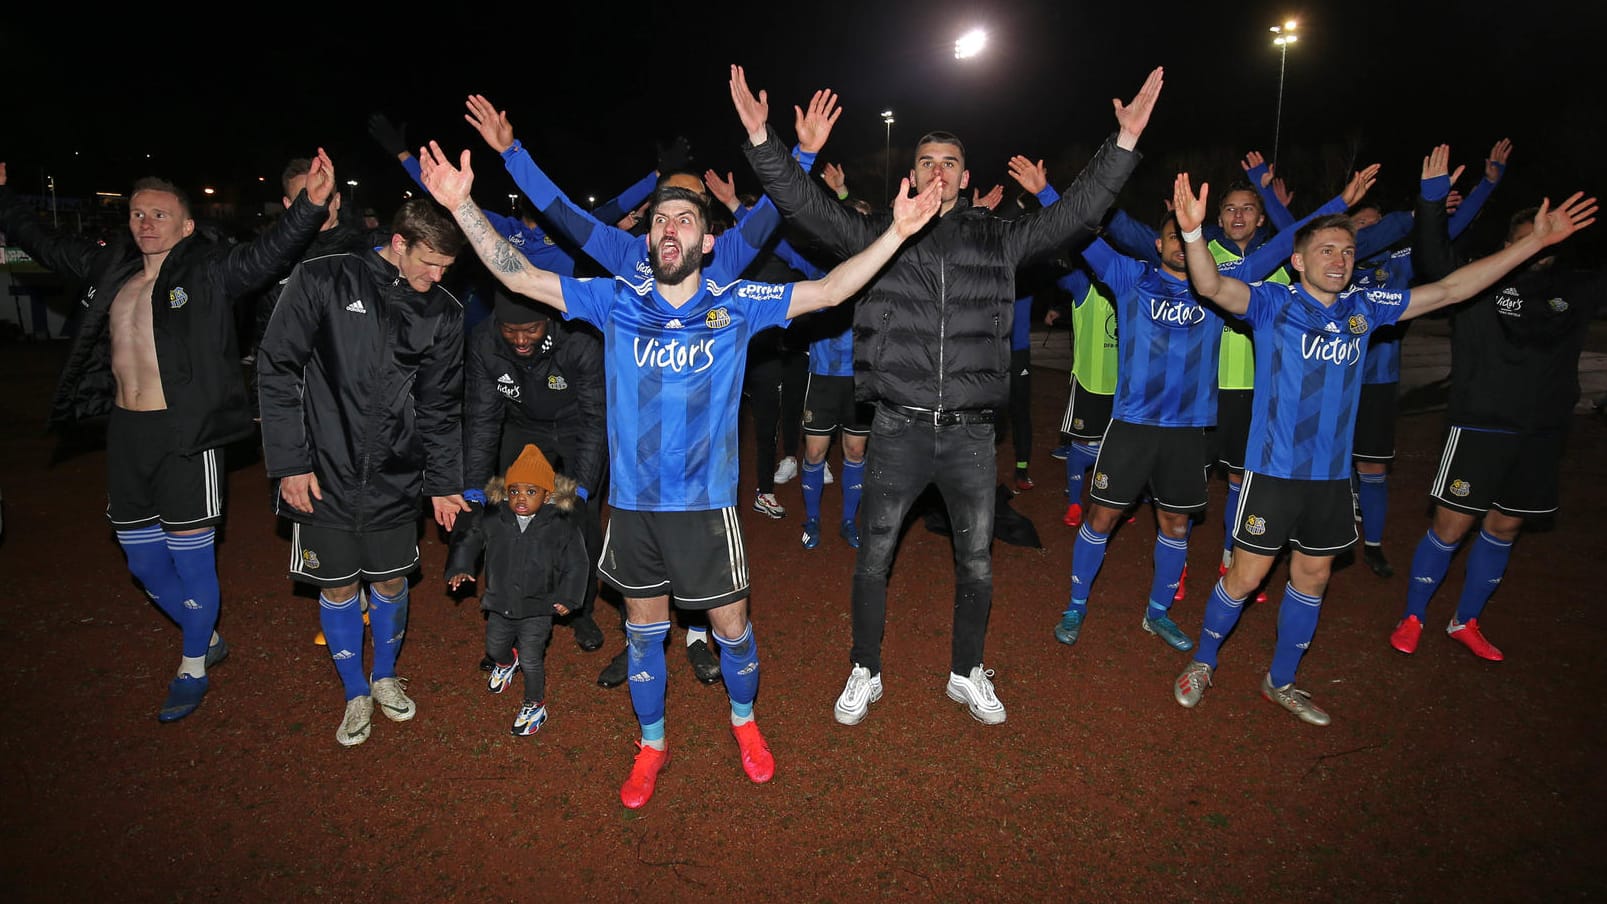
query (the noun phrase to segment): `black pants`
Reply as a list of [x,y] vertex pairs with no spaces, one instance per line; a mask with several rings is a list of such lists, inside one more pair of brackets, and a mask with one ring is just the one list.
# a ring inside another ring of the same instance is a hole
[[544,662],[547,644],[552,630],[553,617],[548,615],[511,618],[496,612],[487,612],[485,652],[495,663],[506,664],[512,662],[515,644],[519,651],[520,667],[524,677],[524,702],[545,702],[545,675]]
[[801,421],[808,376],[808,353],[779,347],[763,348],[757,342],[751,347],[744,389],[749,398],[755,433],[756,477],[759,493],[774,492],[774,472],[778,457],[778,439],[782,455],[796,455],[801,443]]

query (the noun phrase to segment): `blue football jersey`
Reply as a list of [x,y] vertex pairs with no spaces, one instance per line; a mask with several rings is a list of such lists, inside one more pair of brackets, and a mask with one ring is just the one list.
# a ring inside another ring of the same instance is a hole
[[[1400,377],[1401,343],[1407,325],[1400,324],[1374,332],[1370,337],[1368,351],[1363,368],[1363,385],[1399,382]],[[1412,265],[1412,250],[1407,248],[1356,266],[1351,284],[1352,288],[1401,290],[1409,287],[1414,273]]]
[[742,281],[720,284],[707,279],[697,295],[677,309],[662,298],[653,282],[617,279],[562,279],[566,317],[586,320],[603,331],[611,488],[608,502],[615,508],[638,511],[700,511],[736,506],[740,473],[738,416],[749,342],[753,334],[770,327],[786,325],[793,286]]
[[1339,295],[1331,308],[1323,305],[1299,285],[1260,283],[1250,286],[1251,296],[1245,319],[1252,326],[1256,359],[1256,385],[1245,465],[1247,470],[1287,479],[1333,480],[1349,478],[1355,421],[1369,336],[1374,330],[1395,323],[1409,303],[1410,290],[1349,289]]

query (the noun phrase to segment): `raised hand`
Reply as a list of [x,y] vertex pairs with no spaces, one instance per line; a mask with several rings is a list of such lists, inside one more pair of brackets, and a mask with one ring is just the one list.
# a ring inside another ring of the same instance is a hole
[[1376,163],[1354,173],[1341,194],[1347,208],[1360,202],[1376,181],[1377,174],[1381,168],[1381,164]]
[[1445,199],[1445,207],[1447,214],[1454,214],[1464,200],[1463,194],[1453,188],[1447,195]]
[[1178,223],[1180,232],[1189,232],[1202,227],[1206,214],[1206,202],[1208,195],[1208,183],[1201,183],[1198,198],[1192,192],[1188,173],[1179,173],[1174,182],[1173,211]]
[[1276,177],[1271,180],[1271,185],[1274,195],[1286,209],[1290,207],[1295,193],[1288,190],[1282,177]]
[[[1265,165],[1265,158],[1259,151],[1249,151],[1241,162],[1241,167],[1248,175],[1252,170]],[[1268,165],[1260,177],[1260,185],[1266,188],[1274,177],[1274,167]]]
[[923,191],[913,197],[909,195],[910,183],[909,178],[904,178],[894,200],[893,209],[893,225],[900,237],[906,239],[917,232],[926,225],[941,206],[941,180],[935,179],[931,180]]
[[830,188],[840,197],[846,195],[846,181],[843,169],[839,165],[827,162],[824,167],[822,173],[822,178],[826,185]]
[[842,110],[837,105],[837,95],[828,88],[815,91],[806,112],[795,105],[795,128],[800,149],[807,153],[817,153],[825,144]]
[[1163,85],[1164,67],[1158,67],[1151,71],[1134,99],[1125,105],[1117,98],[1112,99],[1114,113],[1119,125],[1118,146],[1130,151],[1134,148],[1151,115]]
[[723,180],[715,170],[709,169],[703,175],[704,182],[713,196],[729,209],[736,205],[737,198],[732,173],[728,172]]
[[321,206],[328,203],[335,190],[335,180],[333,164],[325,150],[321,146],[311,160],[307,176],[306,189],[310,201]]
[[481,95],[469,95],[465,104],[469,111],[464,118],[481,136],[491,148],[500,154],[508,149],[515,141],[513,129],[505,111],[498,111],[487,98]]
[[1484,178],[1493,183],[1498,182],[1503,174],[1512,150],[1511,139],[1503,138],[1493,146],[1485,163]]
[[1043,160],[1033,161],[1022,155],[1014,155],[1007,163],[1007,170],[1010,176],[1028,192],[1036,195],[1048,187],[1047,171]]
[[732,64],[729,84],[732,100],[744,128],[748,133],[753,144],[763,143],[769,110],[767,92],[761,90],[756,97],[749,88],[743,67]]
[[370,115],[367,123],[369,133],[382,148],[393,157],[401,158],[409,152],[405,135],[406,123],[397,126],[382,114],[377,112]]
[[470,152],[467,148],[461,154],[459,167],[453,167],[446,155],[434,140],[428,146],[420,148],[418,155],[421,170],[420,179],[433,198],[449,210],[454,210],[469,197],[474,177],[470,163]]
[[977,207],[985,208],[991,210],[996,210],[998,205],[1003,200],[1004,189],[1002,185],[997,185],[986,194],[981,194],[979,189],[973,189],[972,204]]
[[1533,236],[1545,247],[1559,243],[1574,233],[1593,224],[1598,207],[1596,197],[1584,197],[1583,192],[1576,192],[1555,209],[1551,209],[1549,199],[1544,199],[1535,216]]
[[1434,147],[1429,155],[1423,158],[1421,174],[1421,180],[1449,175],[1449,144],[1441,144]]

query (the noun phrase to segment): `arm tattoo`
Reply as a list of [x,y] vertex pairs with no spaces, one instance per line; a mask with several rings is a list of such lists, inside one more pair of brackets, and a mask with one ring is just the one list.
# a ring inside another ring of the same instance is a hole
[[466,236],[487,266],[499,273],[508,274],[520,273],[528,269],[528,261],[523,255],[495,231],[481,209],[466,197],[455,212]]

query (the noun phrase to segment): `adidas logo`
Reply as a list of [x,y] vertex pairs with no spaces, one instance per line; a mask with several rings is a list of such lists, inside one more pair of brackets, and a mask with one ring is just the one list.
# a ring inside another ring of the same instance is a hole
[[1417,576],[1412,579],[1418,583],[1431,584],[1435,582],[1433,578],[1425,576]]
[[747,675],[753,673],[758,667],[758,662],[753,662],[741,669],[738,674],[741,675]]
[[645,669],[637,673],[629,676],[628,680],[632,682],[643,683],[647,683],[653,681],[653,676]]
[[193,599],[185,599],[182,604],[184,608],[194,611],[197,611],[201,609],[201,605]]
[[1337,324],[1330,322],[1326,322],[1324,325],[1324,329],[1329,332],[1338,333],[1341,331]]
[[666,329],[684,329],[684,324],[677,318],[672,318],[665,326]]
[[510,375],[505,373],[496,380],[500,384],[510,384],[514,382]]
[[354,313],[363,314],[367,313],[366,307],[362,303],[361,299],[358,299],[349,304],[345,308],[346,310]]
[[339,661],[350,659],[354,657],[353,651],[344,649],[332,655],[332,660]]

